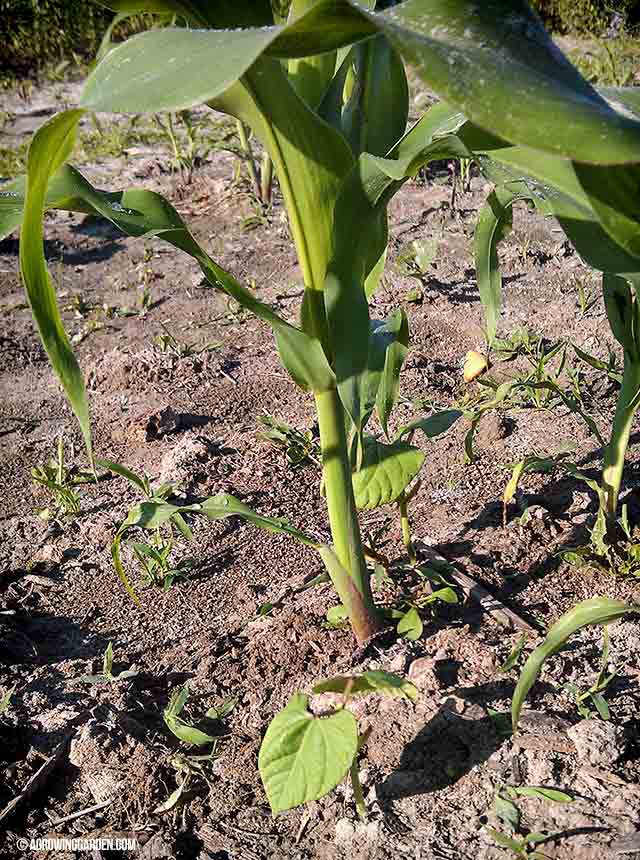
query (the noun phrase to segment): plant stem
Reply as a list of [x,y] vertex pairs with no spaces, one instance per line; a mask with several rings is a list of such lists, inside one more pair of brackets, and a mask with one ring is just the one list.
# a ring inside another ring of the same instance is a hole
[[352,627],[358,642],[363,642],[382,629],[382,622],[373,602],[353,492],[351,470],[345,429],[344,410],[336,388],[315,394],[321,443],[324,481],[329,518],[335,554],[348,575],[348,581],[345,589],[339,589],[348,595],[349,601],[348,610]]
[[360,781],[358,767],[358,755],[356,755],[353,761],[350,769],[350,773],[352,784],[355,803],[358,816],[362,822],[366,819],[366,809],[362,785]]
[[603,465],[602,484],[604,492],[604,509],[609,532],[614,534],[619,495],[632,422],[640,402],[634,402],[640,389],[640,362],[635,361],[626,349],[624,355],[624,369],[622,386],[618,397],[610,441],[606,448]]
[[410,525],[408,514],[408,496],[403,492],[398,501],[401,523],[403,543],[407,552],[408,558],[411,565],[415,564],[417,560],[411,536]]
[[273,169],[273,163],[269,154],[266,151],[263,155],[261,163],[260,174],[261,199],[263,204],[268,207],[271,203],[272,195]]
[[236,120],[236,127],[239,139],[240,147],[246,158],[253,187],[257,198],[261,200],[261,188],[254,157],[249,141],[247,133],[247,126],[240,120]]

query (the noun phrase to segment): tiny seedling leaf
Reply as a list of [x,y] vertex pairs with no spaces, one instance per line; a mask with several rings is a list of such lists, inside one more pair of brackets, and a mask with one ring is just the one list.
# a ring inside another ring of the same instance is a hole
[[103,659],[103,672],[105,676],[112,677],[113,655],[113,649],[112,644],[113,643],[109,642],[105,651]]
[[185,788],[185,782],[183,782],[174,790],[164,802],[156,807],[153,811],[155,813],[161,813],[170,811],[179,803]]
[[520,857],[522,852],[522,847],[520,842],[490,827],[485,827],[486,831],[496,844],[514,851]]
[[15,691],[16,687],[15,684],[3,694],[0,698],[0,717],[7,712],[10,706],[11,698]]
[[314,686],[313,692],[317,694],[328,692],[342,693],[346,695],[351,695],[375,693],[395,698],[402,698],[413,702],[417,701],[419,693],[416,687],[410,682],[397,675],[381,670],[369,670],[358,676],[336,676]]
[[235,708],[239,701],[237,697],[229,697],[222,702],[220,706],[210,708],[206,713],[206,718],[216,721],[224,720]]
[[541,786],[514,786],[508,788],[509,794],[513,796],[531,797],[535,797],[554,802],[566,803],[570,803],[574,801],[574,797],[560,790]]
[[308,697],[297,692],[289,701],[285,709],[280,712],[269,725],[260,749],[258,763],[261,777],[269,803],[274,814],[322,797],[335,788],[346,775],[358,751],[358,730],[356,718],[348,710],[340,710],[327,717],[315,717],[308,711]]
[[523,633],[514,647],[504,662],[499,668],[500,672],[505,673],[511,670],[517,663],[523,651],[527,637],[526,633]]
[[216,738],[196,728],[185,721],[179,715],[183,709],[189,693],[187,684],[172,693],[169,703],[163,714],[164,722],[172,733],[180,740],[190,745],[200,746],[216,742]]
[[521,815],[517,805],[510,799],[504,796],[498,791],[495,796],[494,801],[494,811],[496,816],[514,832],[519,829]]
[[332,628],[339,628],[345,626],[349,620],[349,613],[347,608],[344,605],[341,604],[331,607],[327,612],[326,616],[327,622]]
[[417,610],[413,606],[402,617],[397,626],[397,630],[398,634],[412,641],[417,640],[422,635],[423,629],[423,623]]

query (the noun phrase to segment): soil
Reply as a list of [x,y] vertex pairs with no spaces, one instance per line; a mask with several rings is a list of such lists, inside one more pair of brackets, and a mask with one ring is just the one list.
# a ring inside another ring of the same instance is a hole
[[[503,730],[518,671],[499,669],[522,634],[502,626],[471,599],[432,612],[418,641],[391,636],[356,650],[349,630],[328,628],[324,616],[336,600],[329,584],[301,588],[322,570],[315,551],[235,520],[193,522],[194,541],[177,543],[174,558],[191,562],[191,573],[168,588],[141,587],[139,607],[126,594],[112,567],[110,545],[115,531],[139,496],[122,477],[81,485],[81,513],[61,526],[43,521],[33,511],[51,503],[44,489],[31,481],[30,470],[51,458],[62,435],[68,465],[86,466],[78,429],[43,353],[19,282],[17,236],[0,243],[0,530],[0,691],[13,690],[9,707],[0,720],[0,813],[54,755],[49,775],[3,821],[1,857],[50,857],[55,851],[20,851],[19,837],[131,835],[140,849],[121,856],[259,860],[297,858],[502,858],[510,853],[492,841],[485,825],[507,832],[493,812],[494,793],[503,785],[553,787],[571,793],[574,802],[555,803],[535,797],[518,799],[525,829],[550,835],[540,850],[549,858],[578,860],[640,857],[640,772],[637,699],[640,676],[640,629],[633,619],[611,626],[610,662],[618,674],[606,691],[612,719],[581,718],[564,684],[592,685],[600,668],[601,630],[585,630],[548,663],[527,701],[521,728],[514,737]],[[102,220],[56,212],[46,218],[46,252],[65,320],[88,382],[96,451],[156,480],[173,481],[187,501],[228,491],[267,516],[282,516],[321,539],[330,539],[318,467],[312,460],[294,469],[282,451],[259,437],[258,415],[266,412],[300,429],[313,427],[313,405],[280,368],[268,326],[241,312],[204,284],[194,263],[161,242],[124,239]],[[561,471],[527,475],[503,525],[502,494],[510,473],[504,467],[529,454],[556,454],[567,439],[575,442],[573,461],[596,478],[602,448],[581,418],[563,407],[490,412],[479,425],[473,464],[464,461],[465,421],[435,441],[416,438],[427,454],[421,484],[410,510],[414,537],[471,576],[539,632],[526,638],[526,655],[545,629],[577,601],[597,594],[639,600],[637,581],[617,579],[595,568],[569,566],[558,552],[584,541],[597,506],[593,492]],[[480,383],[463,383],[462,363],[468,350],[483,349],[483,319],[473,267],[473,231],[477,212],[490,187],[477,175],[451,206],[451,173],[439,164],[425,177],[408,183],[390,206],[391,245],[384,281],[372,303],[372,316],[380,318],[404,304],[413,337],[393,426],[438,408],[451,408]],[[167,195],[214,258],[288,319],[297,315],[302,283],[278,192],[271,210],[257,220],[248,184],[235,178],[235,155],[213,151],[187,185],[153,149],[140,147],[82,170],[99,187],[145,186]],[[421,691],[417,704],[374,697],[355,702],[361,730],[372,729],[360,759],[368,819],[360,823],[347,782],[321,800],[272,818],[258,774],[257,754],[266,726],[295,690],[307,692],[322,678],[379,667],[409,676]],[[556,227],[521,209],[501,250],[506,298],[499,331],[505,336],[524,326],[550,340],[566,339],[603,359],[614,349],[595,276],[584,267]],[[215,757],[191,777],[185,802],[159,812],[184,776],[175,755],[189,753],[167,729],[161,716],[172,691],[187,681],[191,692],[186,712],[195,721],[231,697],[238,702],[224,719],[208,726],[219,737]],[[398,512],[388,506],[362,516],[365,533],[381,532],[393,582],[376,587],[380,602],[396,602],[418,588],[405,569]],[[568,352],[581,372],[587,410],[605,436],[615,407],[615,388]],[[15,138],[30,132],[30,110],[41,118],[75,97],[73,88],[55,84],[32,95],[38,104],[22,106]],[[398,259],[410,241],[436,238],[437,256],[421,282],[405,275]],[[86,684],[81,676],[101,671],[103,652],[112,642],[115,671],[137,669],[135,678],[107,684]],[[638,456],[632,445],[623,490],[633,518],[638,513]],[[167,332],[197,351],[187,356],[161,350],[156,339]],[[136,308],[146,287],[152,304],[144,315],[105,314],[104,307]],[[585,314],[579,309],[578,283],[599,298]],[[490,376],[505,379],[523,365],[497,361]],[[125,565],[136,579],[132,553],[124,549]],[[96,850],[77,857],[120,857]]]

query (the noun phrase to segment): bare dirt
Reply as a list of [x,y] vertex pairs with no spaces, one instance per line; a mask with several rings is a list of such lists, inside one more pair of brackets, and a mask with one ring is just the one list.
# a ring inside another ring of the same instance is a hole
[[[415,643],[393,638],[356,651],[350,632],[328,628],[324,614],[336,601],[328,584],[299,590],[321,568],[316,554],[285,537],[257,531],[236,520],[193,523],[195,540],[178,545],[175,556],[193,561],[192,573],[168,589],[142,588],[139,608],[128,598],[113,569],[109,547],[116,529],[138,497],[121,477],[81,486],[82,512],[62,529],[38,519],[33,510],[49,503],[45,492],[30,480],[30,468],[47,461],[63,435],[69,463],[85,464],[79,432],[40,346],[19,282],[17,236],[0,243],[0,602],[0,691],[15,688],[0,724],[0,814],[42,764],[58,752],[49,776],[1,822],[0,856],[19,857],[18,837],[135,835],[141,858],[169,857],[208,860],[287,858],[499,858],[510,855],[487,835],[486,824],[504,830],[491,809],[500,785],[544,785],[572,793],[572,804],[526,798],[518,801],[526,828],[550,835],[540,850],[549,858],[578,860],[640,857],[640,803],[637,699],[640,676],[640,632],[634,620],[612,626],[610,660],[618,675],[607,691],[612,720],[581,719],[563,683],[588,687],[598,674],[601,631],[585,631],[548,664],[530,697],[519,734],[511,737],[495,714],[507,714],[518,672],[499,669],[521,634],[499,624],[470,600],[433,612]],[[313,426],[313,406],[280,367],[269,330],[203,284],[196,266],[167,245],[123,238],[99,219],[57,213],[46,216],[46,250],[67,330],[79,340],[77,351],[89,388],[97,454],[177,485],[188,500],[228,491],[268,516],[282,516],[324,540],[330,535],[314,462],[292,470],[283,452],[258,438],[257,416],[266,411],[301,429]],[[557,553],[582,541],[597,509],[594,494],[562,473],[527,476],[503,526],[502,495],[509,474],[504,466],[532,453],[556,454],[567,439],[578,443],[572,459],[595,477],[603,451],[580,417],[558,407],[489,413],[479,427],[474,464],[464,464],[464,421],[434,443],[419,439],[428,457],[411,513],[415,537],[474,578],[541,632],[578,600],[598,594],[638,599],[638,586],[587,567],[570,567]],[[461,367],[466,351],[483,348],[483,320],[473,265],[472,237],[477,211],[490,187],[478,175],[451,207],[451,175],[443,164],[407,184],[391,206],[391,247],[383,285],[373,301],[372,316],[382,317],[400,305],[407,308],[412,338],[395,424],[459,402],[471,388],[463,384]],[[256,756],[267,724],[295,690],[307,691],[322,678],[373,667],[409,675],[422,693],[416,705],[373,697],[357,704],[362,729],[372,728],[360,761],[368,819],[359,823],[347,783],[325,798],[272,819],[258,773]],[[229,152],[213,152],[186,186],[154,151],[141,147],[83,170],[98,187],[144,186],[166,193],[213,257],[287,318],[296,318],[302,285],[279,196],[266,217],[247,223],[255,211],[247,185],[233,181],[236,159]],[[583,315],[578,307],[578,282],[598,295],[598,285],[556,229],[522,208],[500,254],[506,283],[502,335],[524,326],[553,341],[563,337],[605,360],[613,347],[601,300]],[[189,714],[196,720],[231,696],[238,705],[210,730],[220,735],[216,758],[192,779],[187,803],[158,812],[185,774],[174,766],[180,746],[161,719],[171,691],[189,681]],[[367,534],[382,528],[394,583],[378,590],[380,602],[392,602],[415,586],[398,567],[404,554],[396,511],[384,507],[362,517]],[[586,408],[605,435],[614,410],[615,388],[572,356],[583,375]],[[437,238],[436,259],[421,283],[402,274],[396,259],[412,239]],[[83,684],[80,676],[101,670],[102,653],[111,641],[116,670],[137,668],[135,679],[106,685]],[[168,332],[180,343],[218,347],[186,357],[161,352],[153,338]],[[636,516],[638,459],[632,446],[623,491]],[[103,307],[136,307],[146,286],[153,304],[144,316],[107,316]],[[490,372],[497,380],[515,374],[518,364],[498,362]],[[36,96],[44,116],[55,104],[50,91]],[[59,821],[103,802],[100,810]],[[275,605],[268,617],[258,616],[265,602]],[[126,566],[135,578],[132,555],[125,549]],[[58,105],[74,95],[59,88]],[[420,303],[406,301],[418,286]],[[525,653],[539,640],[530,634]]]

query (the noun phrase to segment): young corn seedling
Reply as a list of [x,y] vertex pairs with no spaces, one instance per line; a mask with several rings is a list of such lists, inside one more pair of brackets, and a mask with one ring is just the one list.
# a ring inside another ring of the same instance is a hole
[[[488,264],[477,275],[482,294],[495,300],[500,288],[495,261],[496,216],[503,227],[504,200],[543,195],[546,188],[560,189],[548,204],[585,258],[605,255],[604,272],[640,271],[634,189],[640,145],[637,93],[599,93],[586,82],[558,50],[524,0],[412,0],[382,12],[348,0],[293,0],[285,24],[276,24],[268,0],[245,0],[213,6],[205,0],[163,0],[162,12],[174,12],[185,26],[156,29],[134,36],[104,55],[86,81],[78,108],[58,113],[35,134],[28,152],[27,179],[5,185],[0,193],[1,236],[21,225],[20,261],[23,280],[45,348],[77,415],[91,457],[90,420],[82,376],[61,323],[43,253],[43,210],[67,207],[104,216],[129,236],[157,235],[195,258],[210,284],[271,325],[281,360],[296,384],[314,396],[320,433],[324,481],[333,544],[317,546],[360,642],[382,629],[383,620],[373,601],[354,497],[363,461],[370,474],[392,467],[400,492],[411,480],[402,466],[409,454],[405,442],[365,446],[363,427],[383,382],[385,356],[404,335],[391,319],[382,338],[380,322],[370,319],[368,301],[379,281],[387,248],[387,204],[404,183],[429,161],[473,158],[485,175],[501,184],[491,199],[502,199],[483,221]],[[284,320],[217,264],[195,240],[174,208],[156,194],[135,189],[101,193],[67,162],[84,112],[152,113],[185,110],[203,104],[243,121],[253,132],[273,160],[305,286],[298,327]],[[408,100],[403,58],[441,98],[406,134]],[[156,0],[111,0],[110,7],[121,13],[157,10]],[[174,514],[154,508],[128,522],[148,523]],[[215,506],[209,499],[197,511],[209,515]],[[355,474],[351,457],[350,434],[356,440]],[[252,511],[239,515],[259,519]]]
[[360,733],[357,719],[347,706],[352,696],[375,694],[415,702],[419,695],[414,685],[398,676],[384,671],[368,671],[356,676],[337,676],[316,685],[313,689],[315,695],[333,693],[338,702],[323,713],[314,714],[309,709],[309,697],[301,693],[294,694],[284,709],[271,721],[261,745],[258,762],[260,774],[273,815],[328,795],[348,774],[351,780],[356,810],[361,819],[366,818],[366,807],[358,770],[358,753],[366,742],[369,732]]
[[486,831],[495,843],[512,851],[515,858],[545,858],[544,854],[537,852],[536,846],[553,837],[541,833],[523,832],[521,825],[521,812],[516,801],[522,797],[535,797],[549,802],[570,803],[575,799],[570,795],[560,790],[541,786],[500,786],[495,793],[493,808],[493,813],[506,828],[509,832],[505,834],[490,827],[486,827]]
[[597,713],[604,721],[610,720],[610,709],[605,697],[607,689],[617,676],[616,671],[609,671],[609,635],[606,626],[603,630],[603,645],[599,673],[594,683],[586,689],[582,689],[575,684],[569,683],[563,685],[563,689],[569,693],[575,702],[578,712],[583,718],[588,719]]
[[[543,642],[529,656],[521,672],[512,700],[512,728],[516,732],[525,699],[536,680],[545,661],[564,647],[569,638],[578,630],[586,626],[595,625],[607,625],[627,615],[640,612],[640,606],[602,597],[595,597],[579,603],[561,617],[549,630]],[[602,672],[599,681],[603,681],[607,678]],[[601,693],[601,689],[596,690],[596,694]]]
[[[164,722],[173,735],[184,744],[191,747],[202,747],[212,743],[210,751],[204,754],[198,754],[179,752],[169,757],[169,763],[176,775],[177,787],[154,811],[158,813],[168,812],[188,800],[195,783],[202,780],[211,788],[207,774],[206,763],[212,761],[217,755],[218,738],[203,731],[185,720],[181,715],[189,696],[188,684],[173,691],[168,704],[163,713]],[[209,711],[206,716],[211,718]]]
[[79,485],[94,481],[94,473],[77,470],[74,466],[69,469],[65,463],[63,440],[61,436],[58,442],[56,457],[50,459],[48,463],[43,466],[32,467],[31,475],[34,482],[46,488],[51,495],[52,501],[49,507],[36,509],[37,516],[44,520],[62,523],[72,519],[80,513],[81,505],[81,498],[75,488]]
[[14,686],[5,691],[0,697],[0,717],[4,716],[9,710],[11,706],[11,699],[15,692],[16,687]]
[[124,670],[116,675],[113,674],[113,649],[112,644],[110,641],[103,655],[103,665],[102,672],[95,675],[84,675],[77,679],[81,682],[95,685],[116,683],[134,678],[138,676],[139,672],[133,669]]

